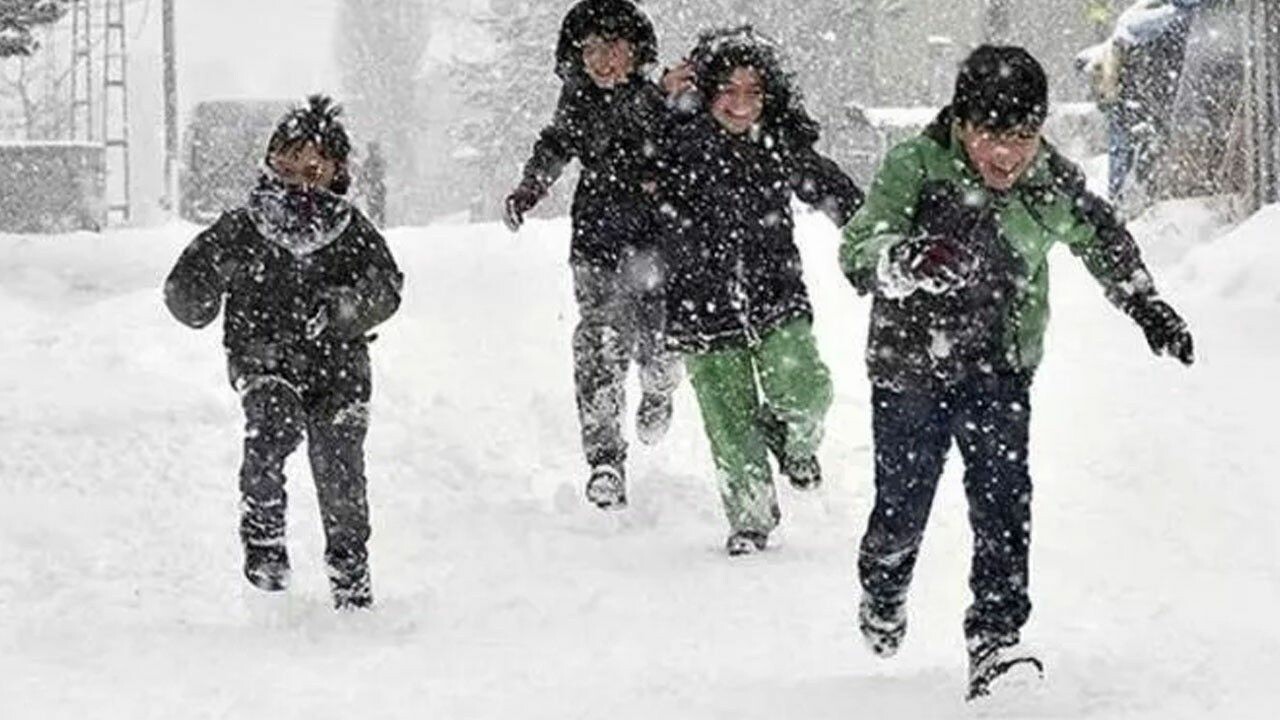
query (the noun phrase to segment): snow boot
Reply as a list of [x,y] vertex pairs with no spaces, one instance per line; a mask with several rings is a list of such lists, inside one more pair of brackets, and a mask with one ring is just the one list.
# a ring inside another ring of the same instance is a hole
[[865,593],[860,601],[858,614],[859,628],[868,647],[876,656],[887,659],[894,656],[898,651],[907,630],[907,616],[904,601],[888,602],[875,599]]
[[278,592],[286,590],[289,584],[291,570],[286,546],[283,537],[261,542],[250,540],[244,543],[245,558],[243,571],[246,578],[252,585],[266,592]]
[[990,635],[971,637],[968,644],[969,662],[969,680],[966,700],[971,701],[989,696],[994,692],[1004,692],[1037,684],[1044,676],[1043,664],[1039,659],[1019,646],[1017,634],[1009,636]]
[[763,533],[752,531],[738,531],[730,534],[726,542],[726,550],[730,556],[738,556],[751,554],[764,551],[767,546],[768,536]]
[[779,463],[781,472],[787,476],[793,488],[802,491],[808,491],[818,488],[822,481],[821,467],[815,455],[802,458],[789,458]]
[[594,466],[585,491],[587,499],[601,509],[606,510],[619,510],[625,508],[627,504],[625,478],[621,468],[606,464]]
[[665,436],[671,423],[672,413],[672,399],[670,395],[655,393],[645,393],[642,397],[637,413],[636,424],[637,438],[646,445],[655,445]]
[[768,407],[764,405],[757,415],[756,422],[767,447],[777,462],[779,471],[787,477],[793,488],[803,491],[815,489],[822,483],[821,468],[816,456],[797,457],[789,455],[786,451],[786,424],[775,415]]
[[327,568],[334,607],[340,611],[370,609],[373,603],[370,575],[367,562],[359,562],[349,566],[345,563],[340,563],[341,568],[331,562]]

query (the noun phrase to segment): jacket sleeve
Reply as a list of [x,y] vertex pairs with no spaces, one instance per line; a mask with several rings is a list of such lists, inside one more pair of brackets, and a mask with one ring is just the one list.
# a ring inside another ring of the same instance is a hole
[[1109,203],[1086,188],[1083,174],[1073,164],[1055,154],[1052,161],[1056,165],[1054,172],[1059,188],[1064,191],[1080,226],[1074,231],[1066,234],[1066,242],[1072,253],[1081,259],[1089,271],[1102,286],[1108,299],[1116,306],[1127,312],[1157,295],[1153,279],[1142,259],[1139,246]]
[[853,180],[832,160],[822,155],[809,145],[792,156],[790,183],[794,193],[804,202],[822,211],[839,227],[845,227],[864,202],[864,195]]
[[198,235],[185,249],[167,278],[164,287],[165,302],[172,315],[183,324],[193,328],[203,328],[217,318],[233,272],[234,260],[230,249],[239,224],[231,213],[226,213],[215,224]]
[[334,311],[333,330],[342,337],[350,339],[364,335],[393,316],[400,306],[404,278],[395,261],[382,235],[366,220],[361,218],[360,250],[361,256],[353,287],[343,289],[338,306]]
[[536,191],[539,196],[546,194],[572,159],[580,155],[580,126],[574,106],[576,92],[568,82],[562,90],[552,122],[542,130],[534,146],[532,154],[524,168],[522,185]]
[[915,210],[925,178],[925,167],[915,144],[924,140],[914,139],[898,145],[889,152],[872,184],[864,203],[843,230],[843,240],[839,252],[839,261],[843,272],[861,295],[875,291],[877,267],[884,252],[910,233],[914,222]]

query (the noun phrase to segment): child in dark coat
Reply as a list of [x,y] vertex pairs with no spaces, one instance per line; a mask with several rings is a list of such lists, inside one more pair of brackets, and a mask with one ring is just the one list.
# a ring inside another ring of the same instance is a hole
[[371,392],[368,333],[398,310],[402,277],[380,233],[343,196],[349,184],[346,165],[350,144],[335,107],[327,98],[316,96],[305,107],[289,112],[272,135],[259,184],[244,206],[227,212],[185,249],[165,284],[165,300],[172,314],[186,325],[200,329],[215,320],[225,302],[224,337],[231,383],[240,394],[246,418],[243,465],[240,474],[242,501],[241,536],[245,552],[244,573],[249,582],[264,591],[282,591],[288,586],[290,566],[285,540],[285,460],[306,437],[326,538],[326,557],[333,600],[338,609],[370,607],[372,600],[366,543],[370,533],[363,451]]
[[526,165],[522,182],[505,202],[505,219],[515,231],[574,157],[583,166],[572,208],[573,233],[570,257],[580,318],[573,340],[575,388],[584,452],[591,469],[586,491],[589,500],[602,508],[624,508],[626,444],[621,427],[626,373],[632,360],[638,363],[643,394],[638,411],[636,434],[643,443],[656,443],[667,430],[671,415],[671,396],[679,381],[679,363],[663,346],[662,271],[656,257],[655,152],[667,113],[664,94],[643,74],[656,60],[656,38],[649,19],[630,0],[584,0],[573,7],[563,22],[557,52],[557,72],[564,84],[552,123],[543,130]]
[[767,455],[772,450],[780,469],[798,489],[814,488],[822,479],[816,454],[833,393],[829,373],[819,356],[812,332],[813,312],[802,276],[800,255],[793,238],[792,196],[797,196],[843,225],[862,203],[862,193],[840,167],[814,150],[819,125],[809,117],[773,43],[747,27],[704,34],[686,66],[668,75],[673,91],[689,75],[698,90],[677,97],[676,105],[695,110],[691,118],[672,130],[664,156],[662,194],[671,229],[663,251],[668,270],[667,331],[670,346],[684,353],[710,441],[730,529],[726,550],[732,555],[761,551],[781,518]]

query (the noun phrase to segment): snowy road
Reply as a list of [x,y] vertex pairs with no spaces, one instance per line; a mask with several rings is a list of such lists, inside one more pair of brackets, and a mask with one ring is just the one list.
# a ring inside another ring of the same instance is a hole
[[[939,496],[911,600],[911,629],[901,656],[888,663],[873,660],[856,638],[854,552],[871,500],[868,395],[861,359],[868,303],[853,296],[835,269],[836,233],[820,219],[805,218],[802,232],[823,353],[835,374],[838,395],[822,456],[829,482],[817,496],[782,490],[785,520],[774,551],[731,563],[720,550],[725,530],[692,395],[682,387],[671,434],[663,446],[635,450],[631,510],[607,517],[583,504],[569,361],[574,312],[565,262],[566,224],[536,222],[517,239],[493,227],[437,227],[392,233],[393,246],[409,277],[405,306],[377,343],[374,420],[369,446],[376,615],[336,618],[328,608],[314,493],[300,452],[290,464],[295,587],[287,601],[273,604],[242,591],[236,521],[239,409],[225,381],[217,331],[190,332],[166,317],[157,288],[191,228],[0,241],[0,719],[284,718],[937,718],[964,717],[962,633],[969,540],[955,457]],[[1280,255],[1211,253],[1156,267],[1162,285],[1196,330],[1201,362],[1190,371],[1150,356],[1138,330],[1111,308],[1068,252],[1058,251],[1048,358],[1035,387],[1032,464],[1036,484],[1032,621],[1026,637],[1043,650],[1050,677],[1042,696],[994,712],[997,716],[1072,718],[1272,718],[1280,672],[1280,481],[1272,458],[1280,393],[1280,296],[1221,292],[1222,278],[1278,277]],[[1273,212],[1253,229],[1273,237],[1280,213]],[[1143,243],[1172,242],[1156,223]]]

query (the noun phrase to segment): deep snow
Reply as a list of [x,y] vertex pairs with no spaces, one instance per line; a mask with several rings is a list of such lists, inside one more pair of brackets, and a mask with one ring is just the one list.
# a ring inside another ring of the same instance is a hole
[[[911,598],[911,628],[902,654],[890,663],[873,659],[856,637],[854,554],[871,500],[868,394],[861,361],[868,302],[853,295],[835,269],[836,232],[820,217],[808,216],[801,232],[822,350],[835,375],[838,395],[822,456],[829,481],[816,496],[781,490],[785,516],[775,550],[732,562],[720,550],[725,530],[695,405],[686,384],[666,443],[634,450],[631,509],[605,516],[583,503],[569,360],[573,322],[564,221],[534,222],[517,238],[493,226],[439,226],[390,233],[409,280],[404,308],[375,345],[376,386],[369,455],[374,583],[380,606],[372,616],[336,616],[328,609],[315,498],[301,452],[290,463],[295,588],[275,603],[243,590],[236,527],[239,409],[226,381],[217,331],[191,332],[165,315],[158,285],[194,227],[0,241],[0,718],[646,718],[964,718],[962,632],[969,540],[955,457],[941,489]],[[1055,252],[1054,310],[1048,354],[1033,395],[1034,615],[1026,637],[1043,650],[1050,676],[1040,696],[990,711],[997,716],[1071,718],[1269,718],[1280,695],[1280,571],[1274,409],[1280,399],[1277,207],[1206,246],[1221,224],[1197,206],[1170,208],[1135,225],[1168,295],[1196,331],[1200,362],[1190,371],[1149,353],[1139,331],[1111,307],[1069,252]]]

